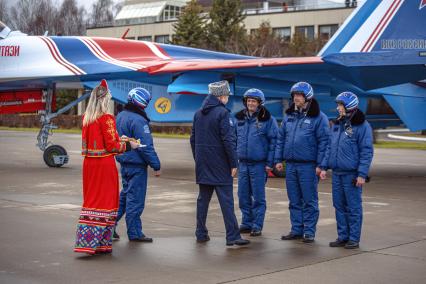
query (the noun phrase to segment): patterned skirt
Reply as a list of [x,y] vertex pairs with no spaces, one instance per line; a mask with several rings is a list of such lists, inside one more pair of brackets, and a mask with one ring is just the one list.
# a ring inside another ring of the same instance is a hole
[[118,208],[118,197],[119,183],[117,170],[114,157],[109,156],[100,158],[91,158],[85,157],[83,165],[83,204],[77,228],[76,237],[76,242],[74,251],[89,254],[112,252],[112,235],[114,230]]

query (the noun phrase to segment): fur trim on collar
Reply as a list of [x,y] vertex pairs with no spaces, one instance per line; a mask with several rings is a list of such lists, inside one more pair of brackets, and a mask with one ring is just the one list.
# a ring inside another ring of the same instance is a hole
[[[320,113],[320,108],[318,103],[314,97],[311,101],[307,115],[309,117],[317,117]],[[286,111],[286,114],[289,115],[293,114],[295,111],[295,106],[293,102]]]
[[[259,109],[259,111],[257,113],[257,119],[262,122],[267,121],[271,118],[271,114],[270,113],[264,106],[260,106]],[[244,120],[246,117],[246,109],[244,109],[235,114],[235,117],[239,120]]]
[[[363,124],[366,119],[364,113],[360,110],[358,108],[352,117],[351,120],[351,125],[359,125]],[[339,124],[342,120],[338,118],[334,121],[335,124]]]

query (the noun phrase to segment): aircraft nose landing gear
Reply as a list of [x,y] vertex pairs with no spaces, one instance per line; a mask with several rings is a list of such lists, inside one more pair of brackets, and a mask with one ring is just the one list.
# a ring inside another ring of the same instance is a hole
[[65,164],[68,163],[69,158],[66,151],[62,146],[56,145],[51,145],[44,150],[43,157],[45,163],[50,167],[60,167]]
[[41,124],[41,128],[37,137],[37,145],[42,152],[43,150],[43,159],[47,166],[52,167],[60,167],[69,162],[69,157],[66,151],[62,146],[56,145],[52,145],[48,141],[48,137],[53,134],[51,130],[59,128],[51,122],[52,119],[63,113],[67,111],[71,108],[89,97],[91,93],[87,92],[76,100],[70,103],[66,106],[62,108],[55,113],[52,113],[52,109],[51,109],[54,90],[55,90],[55,86],[51,87],[43,92],[46,103],[46,107],[45,111],[41,112],[41,116],[40,118]]

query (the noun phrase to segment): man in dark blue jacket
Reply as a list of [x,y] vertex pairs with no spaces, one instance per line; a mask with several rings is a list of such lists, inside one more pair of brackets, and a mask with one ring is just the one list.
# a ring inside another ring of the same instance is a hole
[[318,176],[321,172],[320,166],[325,156],[326,148],[329,137],[329,127],[327,115],[320,111],[318,102],[314,98],[314,93],[312,87],[307,82],[299,82],[292,87],[290,92],[294,103],[287,110],[280,129],[278,135],[275,157],[278,171],[283,169],[282,161],[286,160],[286,185],[289,202],[290,218],[292,226],[290,233],[281,237],[282,240],[303,239],[304,242],[309,243],[314,242],[316,230],[316,225],[319,217],[318,196],[317,188],[318,180]]
[[274,156],[278,127],[275,119],[264,106],[265,100],[263,92],[257,89],[250,89],[243,95],[243,102],[246,108],[242,110],[235,115],[236,120],[237,138],[237,151],[239,163],[238,172],[238,188],[239,206],[242,213],[242,222],[240,228],[240,233],[250,233],[251,236],[260,236],[262,232],[266,209],[265,190],[265,184],[267,177],[267,172],[272,170],[274,162]]
[[[148,165],[154,169],[155,176],[160,176],[160,161],[155,150],[149,124],[149,119],[146,114],[145,109],[148,105],[151,99],[151,94],[143,88],[133,88],[128,95],[128,102],[125,106],[123,111],[118,114],[117,119],[117,130],[120,136],[125,136],[131,138],[140,139],[141,146],[135,151],[128,152],[121,155],[116,156],[116,160],[121,164],[121,172],[123,188],[120,194],[119,207],[117,219],[117,224],[125,212],[126,216],[127,233],[130,241],[147,242],[152,242],[152,238],[146,237],[142,230],[141,215],[144,209],[147,186],[147,167]],[[119,238],[118,234],[114,233],[115,239]]]
[[227,81],[221,81],[209,84],[209,94],[204,101],[201,109],[195,113],[190,141],[196,169],[196,183],[199,184],[199,195],[197,201],[197,225],[196,232],[197,242],[205,242],[210,240],[206,224],[209,203],[213,193],[215,191],[219,201],[223,216],[226,230],[226,246],[241,245],[246,245],[250,241],[242,239],[239,232],[238,223],[234,211],[233,188],[233,179],[237,170],[236,143],[235,131],[233,127],[233,122],[230,117],[229,110],[224,106],[228,101],[230,93],[229,85]]
[[330,243],[330,247],[344,247],[348,249],[358,248],[360,239],[363,215],[362,210],[362,187],[366,181],[373,156],[373,139],[372,130],[362,111],[358,109],[358,99],[356,95],[350,92],[343,92],[337,96],[336,100],[338,107],[339,116],[332,126],[331,137],[327,149],[326,158],[322,166],[323,170],[332,169],[333,173],[332,178],[332,193],[336,216],[338,237],[336,241]]

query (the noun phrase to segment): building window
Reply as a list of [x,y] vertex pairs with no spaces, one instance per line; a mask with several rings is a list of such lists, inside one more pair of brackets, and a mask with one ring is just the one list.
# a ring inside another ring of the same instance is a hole
[[299,34],[310,40],[313,40],[314,38],[314,26],[299,26],[295,28],[297,34]]
[[334,24],[332,25],[320,25],[318,35],[319,33],[319,38],[325,40],[329,40],[334,34],[337,30],[338,28],[338,24]]
[[181,8],[177,6],[173,6],[167,5],[164,10],[163,12],[163,16],[162,17],[164,21],[173,20],[178,19],[176,18],[180,15],[181,9]]
[[277,28],[273,28],[273,34],[281,38],[286,41],[290,41],[291,39],[291,28],[289,27],[281,27]]
[[137,39],[140,41],[152,41],[152,36],[139,36]]
[[159,36],[155,36],[155,40],[153,40],[157,43],[169,43],[169,35],[157,35]]

